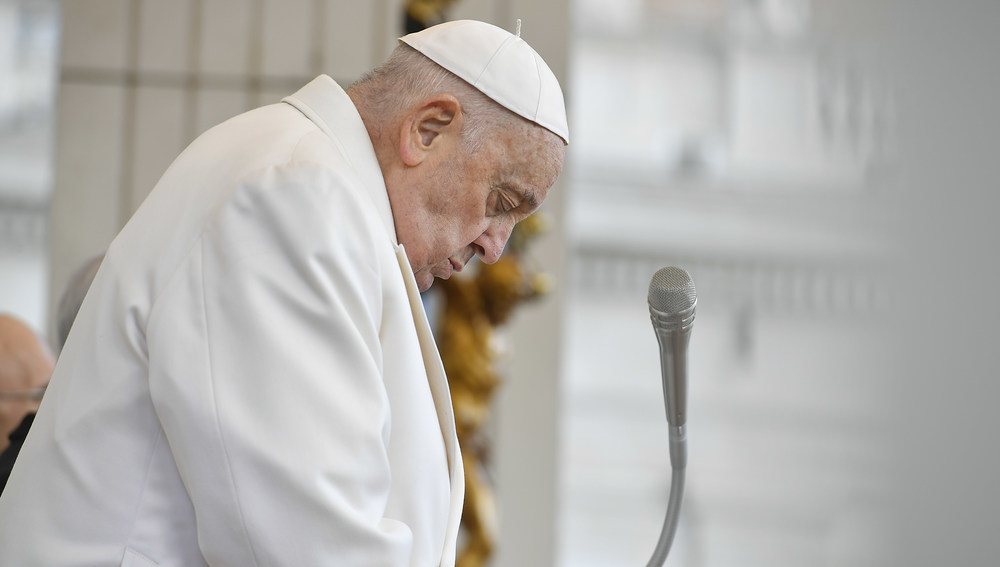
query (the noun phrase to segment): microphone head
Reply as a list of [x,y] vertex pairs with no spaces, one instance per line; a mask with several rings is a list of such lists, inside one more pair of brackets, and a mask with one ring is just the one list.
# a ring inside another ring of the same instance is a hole
[[663,267],[653,275],[649,286],[648,301],[650,307],[661,313],[668,314],[675,314],[693,308],[697,300],[697,296],[694,284],[689,274],[683,269],[676,267]]

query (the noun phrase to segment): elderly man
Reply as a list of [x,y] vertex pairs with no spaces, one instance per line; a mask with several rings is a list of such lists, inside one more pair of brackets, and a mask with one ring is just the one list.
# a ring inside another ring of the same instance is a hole
[[407,36],[385,64],[345,91],[323,75],[280,103],[237,116],[204,134],[179,156],[109,248],[60,358],[50,387],[0,505],[0,565],[269,565],[453,565],[464,483],[448,389],[419,295],[436,277],[447,278],[476,256],[487,263],[498,259],[513,226],[539,207],[561,169],[568,133],[561,89],[543,60],[519,37],[488,24],[463,20]]
[[49,348],[37,334],[18,318],[5,314],[0,314],[0,492],[2,492],[11,470],[53,370],[54,358]]

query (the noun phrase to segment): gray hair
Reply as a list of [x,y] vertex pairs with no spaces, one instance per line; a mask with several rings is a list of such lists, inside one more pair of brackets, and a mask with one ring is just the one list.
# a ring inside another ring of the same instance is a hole
[[386,62],[363,76],[348,88],[363,95],[372,115],[383,121],[383,125],[398,118],[400,114],[427,97],[442,93],[451,94],[457,98],[465,115],[465,121],[462,134],[467,151],[471,154],[479,150],[496,133],[505,129],[518,128],[526,130],[535,125],[498,104],[471,85],[406,44],[401,44],[392,53]]

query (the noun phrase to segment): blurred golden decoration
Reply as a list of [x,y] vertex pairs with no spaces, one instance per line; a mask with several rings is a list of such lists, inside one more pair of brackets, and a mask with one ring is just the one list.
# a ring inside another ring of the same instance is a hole
[[447,20],[446,13],[447,10],[456,0],[407,0],[405,7],[405,33],[413,33],[443,22]]
[[551,287],[548,276],[533,267],[526,253],[527,245],[546,229],[545,217],[535,213],[517,225],[501,258],[494,264],[479,264],[475,274],[459,274],[435,284],[442,294],[442,312],[438,333],[438,345],[448,378],[454,407],[458,437],[463,456],[466,481],[465,505],[462,520],[463,536],[455,567],[481,567],[488,562],[496,545],[498,533],[496,503],[489,475],[491,441],[482,429],[489,416],[494,391],[501,381],[497,365],[506,354],[500,344],[495,328],[506,322],[517,305],[540,296]]

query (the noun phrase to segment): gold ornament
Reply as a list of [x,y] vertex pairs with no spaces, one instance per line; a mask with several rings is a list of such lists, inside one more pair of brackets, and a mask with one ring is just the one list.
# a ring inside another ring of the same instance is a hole
[[502,381],[497,367],[506,354],[500,343],[496,329],[508,320],[517,304],[540,297],[551,285],[548,278],[531,267],[526,251],[527,245],[545,229],[544,217],[536,214],[518,224],[510,238],[507,250],[495,264],[479,264],[475,274],[458,274],[435,285],[442,293],[442,315],[438,333],[438,346],[448,376],[456,419],[457,432],[463,456],[466,482],[465,506],[462,519],[463,545],[458,553],[456,567],[482,567],[490,558],[496,545],[498,533],[496,501],[489,476],[490,440],[483,428],[489,416],[494,391]]

